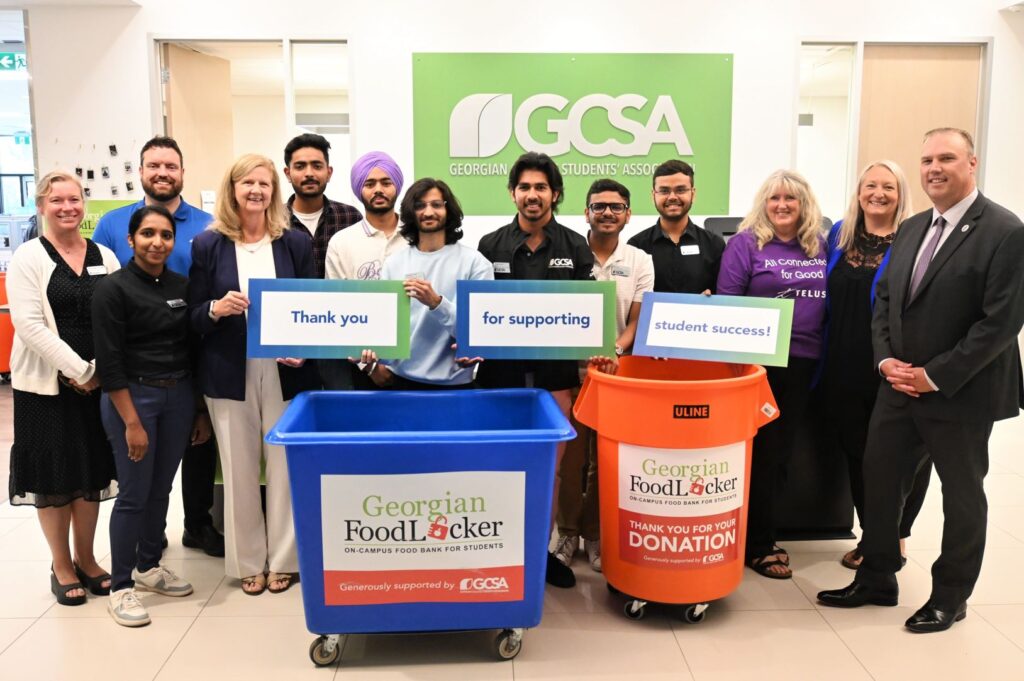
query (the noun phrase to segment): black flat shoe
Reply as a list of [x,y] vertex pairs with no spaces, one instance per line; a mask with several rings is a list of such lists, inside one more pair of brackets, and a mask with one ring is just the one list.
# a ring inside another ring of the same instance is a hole
[[553,586],[561,588],[570,588],[576,585],[576,579],[572,570],[560,562],[552,553],[547,553],[546,582]]
[[88,576],[76,562],[74,566],[75,571],[81,583],[85,585],[89,592],[97,596],[107,596],[110,592],[110,585],[103,586],[103,582],[111,579],[111,575],[105,572],[98,576],[92,577]]
[[212,525],[205,525],[194,533],[186,529],[183,531],[182,542],[183,546],[190,548],[201,550],[209,556],[218,557],[224,557],[225,553],[224,538]]
[[916,633],[930,633],[948,630],[956,622],[963,620],[966,616],[967,607],[966,603],[962,603],[956,608],[942,610],[930,602],[927,603],[905,622],[905,627],[909,630]]
[[84,592],[85,588],[81,583],[77,582],[66,585],[61,585],[51,569],[51,590],[56,598],[58,604],[68,606],[77,606],[85,604],[87,599],[86,595],[76,596],[72,597],[67,595],[69,591],[80,589]]
[[817,595],[818,601],[825,606],[841,608],[854,608],[866,605],[876,605],[890,607],[898,605],[898,588],[886,589],[872,588],[858,582],[854,582],[843,589],[821,591]]

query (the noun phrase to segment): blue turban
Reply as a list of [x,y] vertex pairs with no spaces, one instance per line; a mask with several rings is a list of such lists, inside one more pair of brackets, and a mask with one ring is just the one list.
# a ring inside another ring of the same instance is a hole
[[364,154],[352,164],[350,176],[352,191],[356,198],[361,198],[363,185],[371,171],[375,168],[379,168],[385,172],[395,185],[397,194],[400,196],[404,180],[403,173],[393,158],[385,152],[379,151],[374,151]]

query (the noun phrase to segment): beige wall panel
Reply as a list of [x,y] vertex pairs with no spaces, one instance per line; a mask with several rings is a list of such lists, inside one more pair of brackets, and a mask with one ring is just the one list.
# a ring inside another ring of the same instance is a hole
[[867,163],[884,157],[896,161],[907,172],[915,212],[929,208],[931,204],[921,187],[919,178],[920,152],[923,134],[930,129],[945,126],[959,127],[977,135],[979,88],[983,56],[981,45],[865,45],[864,57],[857,172]]
[[168,134],[176,139],[183,152],[185,172],[183,195],[190,204],[200,206],[200,190],[217,190],[223,175],[234,160],[234,139],[230,71],[230,61],[202,54],[171,44],[166,44],[164,63],[169,72],[166,101]]

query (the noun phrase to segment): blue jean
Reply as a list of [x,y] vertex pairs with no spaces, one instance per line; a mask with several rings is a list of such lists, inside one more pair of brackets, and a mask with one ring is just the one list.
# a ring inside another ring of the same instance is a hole
[[111,591],[133,587],[132,570],[137,567],[142,572],[157,566],[162,552],[162,542],[172,482],[189,442],[195,411],[191,380],[186,379],[171,387],[155,387],[132,383],[129,388],[131,398],[149,441],[147,452],[139,462],[129,460],[124,423],[108,395],[104,392],[101,404],[101,414],[104,427],[113,448],[119,491],[110,519],[111,569]]

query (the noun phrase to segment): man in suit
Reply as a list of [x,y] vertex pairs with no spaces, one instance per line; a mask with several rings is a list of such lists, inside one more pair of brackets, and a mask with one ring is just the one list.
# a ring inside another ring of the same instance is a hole
[[932,589],[929,601],[905,622],[908,629],[920,633],[943,631],[966,616],[966,604],[980,571],[985,543],[987,503],[982,482],[988,470],[988,440],[994,421],[1014,417],[1024,403],[1018,336],[1024,321],[1024,225],[1014,214],[978,193],[975,177],[977,162],[970,134],[959,129],[941,128],[926,133],[921,160],[921,181],[935,208],[909,218],[899,229],[887,271],[878,284],[872,329],[875,357],[884,378],[870,424],[864,463],[866,517],[862,545],[864,559],[853,583],[843,589],[819,592],[819,602],[832,607],[856,607],[867,604],[895,606],[899,598],[895,574],[901,567],[898,531],[901,510],[918,469],[929,456],[942,483],[944,521],[942,551],[932,568]]

